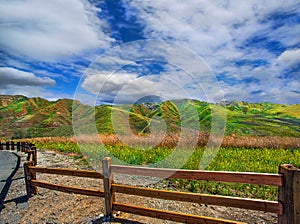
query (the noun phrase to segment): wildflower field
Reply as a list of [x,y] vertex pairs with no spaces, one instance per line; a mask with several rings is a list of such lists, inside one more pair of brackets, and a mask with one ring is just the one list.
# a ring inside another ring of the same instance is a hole
[[[271,173],[277,173],[278,169],[281,164],[292,164],[300,168],[300,142],[299,138],[284,137],[243,137],[225,136],[219,149],[204,147],[204,143],[207,142],[207,135],[201,133],[197,147],[190,149],[183,145],[181,149],[176,149],[178,152],[175,160],[168,161],[168,157],[172,154],[175,149],[179,136],[175,135],[166,136],[161,143],[154,147],[146,147],[153,143],[148,139],[141,144],[134,138],[131,143],[129,138],[125,141],[130,143],[131,147],[121,142],[116,135],[83,136],[67,138],[65,137],[57,137],[24,139],[36,143],[37,149],[49,149],[69,153],[73,153],[74,159],[81,158],[92,165],[97,164],[101,164],[101,159],[107,156],[113,157],[113,163],[120,163],[130,165],[155,166],[158,163],[164,160],[163,167],[178,167],[178,164],[183,164],[182,169],[199,169],[199,164],[205,152],[212,152],[213,158],[205,169],[208,170]],[[172,179],[165,179],[162,184],[167,188],[178,189],[193,192],[198,192],[231,196],[250,197],[274,200],[277,198],[277,188],[275,187],[245,184],[225,183],[217,183],[205,181],[192,181]],[[190,154],[188,160],[182,163],[182,159],[186,154]],[[188,139],[184,143],[188,145]],[[98,144],[101,140],[102,144]]]

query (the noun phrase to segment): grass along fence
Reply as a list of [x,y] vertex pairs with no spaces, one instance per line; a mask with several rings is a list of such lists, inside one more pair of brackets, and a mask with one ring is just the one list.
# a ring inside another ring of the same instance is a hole
[[[27,165],[25,170],[27,178],[26,184],[29,195],[38,194],[37,187],[41,187],[64,192],[80,194],[105,198],[105,203],[106,217],[110,219],[113,218],[113,211],[121,211],[134,214],[156,218],[188,223],[240,223],[234,221],[181,213],[142,207],[128,204],[123,204],[115,201],[115,194],[118,193],[171,200],[233,207],[270,212],[278,214],[278,224],[288,223],[293,224],[300,223],[300,169],[290,165],[280,165],[278,174],[239,172],[205,171],[197,170],[180,170],[140,167],[136,167],[113,165],[111,158],[105,158],[102,162],[102,172],[77,170],[70,169],[37,167],[32,163]],[[113,173],[119,173],[133,175],[157,177],[164,177],[195,180],[203,180],[219,182],[226,182],[245,183],[277,186],[279,189],[278,201],[272,201],[255,199],[191,193],[161,190],[124,185],[114,183]],[[99,190],[60,185],[43,182],[36,179],[36,173],[43,173],[103,179],[104,189]]]
[[[59,143],[64,144],[69,144],[70,150],[72,147],[72,151],[79,151],[77,143],[84,144],[98,144],[100,139],[103,144],[112,146],[116,146],[125,145],[121,142],[126,142],[130,145],[141,146],[143,147],[148,146],[152,146],[157,144],[157,139],[161,138],[160,134],[153,135],[151,138],[141,135],[134,138],[130,135],[126,136],[122,136],[122,141],[120,141],[119,136],[115,134],[99,134],[95,135],[82,135],[71,137],[44,137],[36,138],[24,139],[24,141],[30,141],[36,143],[37,147],[39,145],[43,147],[51,146],[55,142],[58,146]],[[300,149],[300,138],[292,137],[266,136],[238,136],[233,135],[229,136],[224,136],[221,146],[222,147],[265,148],[273,148],[296,149]],[[161,142],[158,146],[161,147],[165,147],[169,148],[176,147],[181,137],[181,144],[188,146],[190,145],[190,141],[188,138],[182,139],[180,134],[176,133],[171,133],[167,135],[163,134],[165,136]],[[206,146],[210,137],[212,141],[218,141],[218,136],[212,136],[208,133],[199,132],[198,135],[198,146]]]

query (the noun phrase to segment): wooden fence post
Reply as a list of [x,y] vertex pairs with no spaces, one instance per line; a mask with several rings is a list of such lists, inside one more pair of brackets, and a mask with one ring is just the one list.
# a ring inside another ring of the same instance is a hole
[[27,161],[29,162],[25,162],[24,165],[25,182],[27,195],[30,197],[31,196],[34,194],[35,196],[38,193],[37,188],[38,187],[32,186],[31,180],[36,180],[36,173],[31,171],[29,167],[34,165],[33,161]]
[[102,161],[102,169],[104,178],[103,179],[104,189],[105,201],[106,217],[110,220],[112,217],[112,212],[113,210],[112,205],[113,207],[114,194],[112,193],[112,189],[113,177],[110,166],[111,166],[112,161],[111,158],[107,157],[105,157]]
[[3,150],[3,146],[1,141],[0,144],[0,150]]
[[23,142],[21,144],[21,151],[24,152],[25,152],[25,144],[27,143]]
[[11,142],[11,150],[15,150],[15,146],[14,142]]
[[37,150],[35,146],[33,146],[32,145],[31,150],[33,150],[33,160],[35,167],[37,164]]
[[21,143],[19,142],[17,142],[17,151],[20,151],[21,145]]
[[10,146],[9,142],[6,142],[6,150],[10,150]]
[[284,179],[282,187],[279,187],[279,192],[278,196],[279,202],[281,202],[283,206],[283,213],[282,215],[278,215],[278,224],[299,224],[300,222],[300,169],[292,165],[286,164],[284,164],[279,167],[279,174],[282,174]]

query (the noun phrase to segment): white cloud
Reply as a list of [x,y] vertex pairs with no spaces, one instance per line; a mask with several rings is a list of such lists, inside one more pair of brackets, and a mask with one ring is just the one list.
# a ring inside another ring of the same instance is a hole
[[128,14],[138,13],[138,15],[146,26],[144,32],[146,37],[167,39],[169,38],[178,41],[194,50],[202,56],[213,55],[219,51],[223,51],[228,50],[229,52],[225,54],[226,57],[232,54],[239,58],[241,50],[236,46],[257,33],[265,35],[269,33],[269,24],[259,22],[270,13],[279,10],[284,11],[290,7],[294,8],[297,6],[294,1],[263,1],[259,0],[255,1],[204,1],[194,0],[182,2],[183,1],[172,1],[172,5],[165,1],[142,1],[125,1],[128,9]]
[[[285,15],[300,13],[300,7],[298,2],[293,0],[285,1],[260,0],[248,1],[207,1],[203,0],[175,1],[171,4],[165,0],[158,1],[144,0],[129,1],[124,0],[124,6],[127,10],[127,17],[133,16],[138,17],[144,27],[144,36],[148,38],[172,40],[189,48],[201,56],[208,64],[216,74],[224,74],[225,78],[231,80],[228,84],[223,80],[219,81],[227,99],[256,101],[288,102],[300,102],[296,97],[295,88],[287,84],[291,80],[279,78],[282,74],[283,68],[299,62],[299,50],[288,50],[278,57],[268,44],[272,42],[277,43],[289,49],[298,44],[300,35],[299,24],[282,22],[271,17],[272,14]],[[214,79],[204,81],[205,86],[214,85]],[[257,60],[266,62],[259,65],[252,65],[251,62]],[[240,60],[249,61],[242,65],[236,65],[235,62]],[[256,42],[254,38],[258,39],[262,38],[262,42]],[[190,60],[182,58],[187,65]],[[203,80],[203,76],[198,76],[199,80]],[[207,93],[213,95],[213,91]],[[259,92],[252,95],[251,92]]]
[[97,94],[100,92],[104,93],[115,92],[119,91],[123,86],[137,77],[136,75],[132,74],[113,74],[111,75],[98,73],[90,76],[85,79],[82,85],[82,87],[92,93]]
[[66,56],[77,54],[87,50],[94,50],[97,48],[107,49],[113,40],[104,32],[106,26],[105,22],[99,20],[96,14],[98,9],[93,6],[86,1],[76,0],[53,0],[49,1],[29,0],[17,1],[19,0],[1,1],[0,14],[0,44],[1,48],[14,55],[27,57],[38,60],[56,60]]
[[54,86],[56,84],[55,80],[48,77],[39,77],[31,72],[27,72],[17,69],[9,67],[0,67],[0,94],[15,95],[24,95],[30,97],[37,97],[37,96],[45,98],[49,100],[55,100],[59,98],[69,98],[72,96],[67,94],[61,93],[55,93],[51,91],[46,91],[46,88]]
[[[212,84],[211,80],[205,81],[206,77],[203,77],[203,81],[198,83],[194,78],[189,76],[182,71],[174,71],[168,70],[168,72],[157,75],[138,76],[137,74],[129,73],[115,73],[110,75],[106,74],[94,74],[85,78],[82,84],[82,88],[87,91],[96,95],[97,95],[97,102],[113,102],[117,104],[129,103],[133,103],[146,96],[155,95],[165,100],[178,99],[195,99],[195,98],[207,101],[220,98],[220,92],[216,91],[217,87]],[[78,93],[76,94],[79,96],[82,94]],[[210,94],[209,98],[206,94]]]
[[47,77],[39,77],[34,74],[34,73],[22,71],[14,68],[8,67],[0,67],[0,87],[4,89],[5,88],[7,88],[12,85],[23,86],[54,86],[56,81],[52,79]]
[[[165,99],[197,98],[208,101],[218,101],[222,100],[222,95],[215,76],[205,62],[194,52],[180,45],[169,42],[145,40],[146,41],[138,41],[118,47],[112,49],[100,57],[88,68],[82,81],[81,86],[85,91],[98,95],[99,101],[105,101],[123,103],[133,103],[146,96],[155,95]],[[147,71],[147,65],[161,62],[165,70],[159,74],[151,74],[151,69]],[[131,65],[130,69],[126,71],[125,65]]]
[[297,63],[300,63],[300,49],[290,49],[292,50],[287,50],[282,53],[278,58],[279,63],[284,63],[290,65]]
[[[263,67],[252,70],[254,71],[247,76],[250,78],[255,78],[256,80],[252,82],[247,82],[238,80],[236,83],[232,82],[227,83],[223,81],[220,81],[220,85],[224,91],[225,99],[228,100],[240,100],[252,102],[260,102],[265,101],[282,104],[291,104],[299,102],[299,92],[300,84],[299,79],[286,79],[278,77],[276,71]],[[232,75],[230,77],[238,79],[240,74],[236,74],[236,76]],[[258,75],[254,74],[258,71]],[[277,66],[277,70],[279,69]]]

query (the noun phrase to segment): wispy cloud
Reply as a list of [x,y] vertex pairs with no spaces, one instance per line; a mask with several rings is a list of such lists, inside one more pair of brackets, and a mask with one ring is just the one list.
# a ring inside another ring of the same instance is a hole
[[[33,86],[28,94],[44,95],[46,87],[50,92],[48,99],[56,95],[69,96],[76,88],[77,80],[83,92],[78,95],[87,96],[89,102],[93,102],[93,97],[99,93],[99,88],[103,87],[98,99],[102,101],[112,102],[117,97],[122,102],[133,102],[146,95],[158,95],[165,99],[188,97],[211,101],[220,101],[222,95],[219,86],[221,86],[226,100],[267,101],[282,103],[300,103],[299,85],[300,81],[300,63],[299,59],[300,41],[300,3],[295,0],[241,0],[215,1],[201,0],[173,1],[129,0],[118,1],[58,0],[49,1],[27,0],[1,1],[0,14],[0,67],[14,69],[14,73],[25,72],[27,75],[23,83],[29,83],[33,75],[37,82],[55,82],[52,87],[39,84]],[[126,46],[124,53],[122,44],[135,40],[154,40],[176,43],[181,49],[174,48],[161,44],[138,48]],[[13,80],[3,76],[8,84],[2,83],[2,92],[18,93],[22,92],[22,85],[12,84]],[[114,46],[119,49],[111,55],[105,54]],[[200,66],[193,60],[197,57],[203,59]],[[187,49],[195,53],[191,55],[182,53]]]
[[223,99],[216,78],[207,65],[196,53],[183,46],[170,42],[151,40],[138,41],[113,48],[97,59],[89,68],[86,72],[81,85],[83,89],[98,96],[100,102],[129,103],[133,103],[146,96],[155,95],[160,98],[167,99],[195,98],[207,101],[220,101]]
[[96,48],[108,48],[113,40],[104,31],[106,23],[97,17],[97,13],[98,9],[86,1],[76,0],[59,0],[47,1],[31,0],[19,1],[13,0],[11,1],[5,1],[1,2],[0,15],[0,45],[8,54],[15,55],[22,55],[40,61],[51,61],[61,59],[63,57],[81,53],[87,50],[93,50]]
[[[231,100],[268,101],[285,103],[298,102],[295,98],[296,91],[295,86],[288,86],[289,79],[283,79],[283,74],[292,66],[299,65],[298,55],[300,39],[299,21],[300,17],[300,4],[296,1],[232,1],[172,1],[172,5],[165,1],[130,1],[124,0],[124,5],[127,9],[128,16],[132,15],[139,16],[144,28],[144,36],[148,38],[171,40],[184,45],[193,50],[206,61],[216,75],[222,74],[219,81],[223,88],[226,99]],[[300,82],[299,78],[293,81]]]
[[25,71],[10,67],[0,67],[0,94],[7,94],[11,95],[15,94],[28,96],[33,97],[37,96],[44,97],[51,100],[57,99],[63,96],[67,96],[68,95],[60,92],[60,97],[56,94],[46,89],[50,88],[55,86],[56,82],[55,80],[48,77],[38,76],[34,73]]
[[12,85],[25,86],[51,86],[55,85],[55,80],[51,79],[47,77],[38,77],[34,74],[31,72],[27,72],[19,70],[14,68],[4,67],[0,67],[0,87],[3,88],[7,88],[7,87]]
[[[88,1],[80,0],[57,0],[49,1],[27,0],[22,1],[14,0],[10,1],[2,1],[0,9],[0,65],[5,73],[2,74],[1,93],[12,94],[22,94],[30,96],[43,96],[49,99],[59,98],[64,96],[71,98],[70,92],[74,91],[76,85],[74,84],[83,73],[90,62],[96,58],[96,54],[110,47],[114,40],[107,31],[107,21],[98,17],[101,10]],[[31,86],[30,89],[22,87],[27,85]],[[6,75],[11,73],[15,74],[10,77]],[[20,80],[20,74],[25,75]],[[47,82],[52,86],[48,88]],[[30,84],[36,82],[37,85]],[[41,86],[42,81],[45,85]]]

